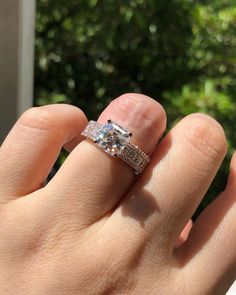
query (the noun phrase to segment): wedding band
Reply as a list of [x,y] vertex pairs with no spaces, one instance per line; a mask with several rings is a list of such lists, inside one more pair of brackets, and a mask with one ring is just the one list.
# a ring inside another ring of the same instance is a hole
[[116,157],[121,159],[134,169],[136,174],[142,173],[144,169],[150,161],[150,157],[135,145],[130,142],[132,135],[130,132],[111,120],[108,120],[106,124],[101,124],[95,121],[90,121],[81,134],[86,137],[90,139],[111,156]]

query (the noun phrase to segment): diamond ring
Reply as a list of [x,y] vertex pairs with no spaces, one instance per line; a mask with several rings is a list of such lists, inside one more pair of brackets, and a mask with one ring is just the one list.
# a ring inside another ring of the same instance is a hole
[[130,132],[111,120],[107,120],[107,123],[101,124],[95,121],[90,121],[86,127],[81,134],[86,137],[90,139],[111,156],[116,157],[121,159],[134,169],[136,175],[142,173],[144,169],[150,161],[150,157],[135,145],[130,142],[132,135]]

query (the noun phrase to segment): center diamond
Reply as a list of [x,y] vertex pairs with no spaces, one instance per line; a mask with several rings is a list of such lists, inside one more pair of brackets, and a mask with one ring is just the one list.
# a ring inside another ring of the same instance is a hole
[[114,156],[118,156],[117,155],[124,147],[129,141],[131,136],[131,133],[124,129],[119,125],[109,120],[108,123],[104,124],[101,130],[100,129],[96,135],[95,140],[98,145],[110,154]]

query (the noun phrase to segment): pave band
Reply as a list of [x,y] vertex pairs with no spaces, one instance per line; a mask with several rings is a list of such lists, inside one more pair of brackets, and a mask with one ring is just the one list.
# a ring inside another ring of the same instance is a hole
[[101,124],[95,121],[90,121],[86,127],[81,134],[86,137],[90,139],[112,156],[120,158],[135,170],[135,174],[139,174],[143,172],[144,169],[150,161],[149,156],[136,146],[129,142],[132,134],[123,128],[119,125],[109,120],[105,124]]

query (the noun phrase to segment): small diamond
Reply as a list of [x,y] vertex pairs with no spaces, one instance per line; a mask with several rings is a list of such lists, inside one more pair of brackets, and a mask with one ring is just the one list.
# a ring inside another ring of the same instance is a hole
[[98,132],[95,137],[95,139],[98,145],[110,154],[114,156],[116,156],[124,147],[129,141],[131,136],[131,134],[126,130],[117,124],[111,121],[107,122],[109,123],[104,124],[102,128]]

